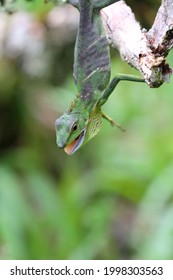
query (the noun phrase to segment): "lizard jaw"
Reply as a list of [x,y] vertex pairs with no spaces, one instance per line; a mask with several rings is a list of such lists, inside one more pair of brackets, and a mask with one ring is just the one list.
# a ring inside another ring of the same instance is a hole
[[82,144],[84,140],[86,132],[86,128],[84,128],[81,133],[80,133],[78,137],[77,137],[69,144],[64,148],[64,151],[69,155],[71,155],[75,153],[79,148]]

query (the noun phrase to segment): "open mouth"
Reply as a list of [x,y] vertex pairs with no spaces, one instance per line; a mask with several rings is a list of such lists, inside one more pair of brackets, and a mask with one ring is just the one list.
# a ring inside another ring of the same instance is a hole
[[79,148],[82,144],[83,143],[86,131],[86,127],[73,141],[64,148],[64,151],[69,155],[71,155],[75,153]]

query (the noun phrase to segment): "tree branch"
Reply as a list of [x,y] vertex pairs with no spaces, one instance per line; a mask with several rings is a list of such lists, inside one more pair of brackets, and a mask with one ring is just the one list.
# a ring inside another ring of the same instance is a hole
[[168,53],[173,46],[173,4],[172,0],[163,0],[159,9],[152,27],[148,32],[141,28],[140,24],[137,22],[133,13],[129,6],[122,0],[105,8],[101,12],[108,39],[110,43],[113,47],[118,49],[122,59],[141,72],[141,73],[150,87],[158,87],[165,82],[169,82],[170,77],[173,72],[167,63],[165,59]]

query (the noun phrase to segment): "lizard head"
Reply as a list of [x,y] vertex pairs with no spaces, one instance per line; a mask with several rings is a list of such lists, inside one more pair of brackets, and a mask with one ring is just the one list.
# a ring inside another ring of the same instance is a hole
[[56,142],[58,146],[58,147],[63,148],[67,154],[71,155],[76,152],[75,151],[79,149],[79,147],[83,144],[85,137],[85,133],[86,135],[88,121],[89,117],[79,113],[75,112],[76,113],[64,113],[61,117],[57,119],[55,123],[56,135]]
[[101,110],[97,108],[92,112],[90,116],[87,113],[86,115],[78,113],[64,113],[61,117],[57,119],[55,123],[56,133],[56,142],[59,148],[64,148],[65,152],[70,155],[74,154],[82,145],[88,141],[98,133],[101,127],[102,123],[102,115]]

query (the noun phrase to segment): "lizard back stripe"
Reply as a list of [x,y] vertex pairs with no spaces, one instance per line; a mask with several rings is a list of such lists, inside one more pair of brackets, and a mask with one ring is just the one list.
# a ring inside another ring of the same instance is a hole
[[95,91],[98,90],[103,90],[109,82],[110,76],[110,59],[109,48],[102,24],[99,11],[93,11],[89,1],[81,1],[80,18],[79,28],[75,48],[74,75],[77,81],[77,86],[82,98],[86,99],[91,100]]

